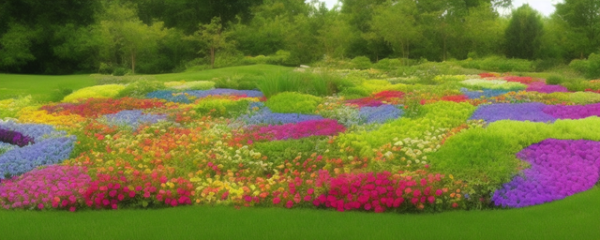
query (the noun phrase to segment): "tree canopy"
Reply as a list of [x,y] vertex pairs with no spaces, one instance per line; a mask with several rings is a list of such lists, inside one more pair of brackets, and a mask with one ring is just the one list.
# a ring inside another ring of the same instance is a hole
[[65,74],[80,72],[100,72],[163,73],[183,70],[188,67],[199,65],[217,67],[244,61],[247,56],[273,56],[271,63],[291,65],[304,64],[331,58],[346,59],[366,57],[373,61],[389,58],[402,58],[405,64],[410,59],[436,61],[494,56],[561,61],[566,62],[600,52],[600,0],[567,0],[556,5],[556,12],[548,17],[541,16],[527,5],[506,16],[499,13],[499,9],[512,5],[512,0],[342,0],[337,8],[328,9],[318,0],[65,0],[48,1],[40,0],[5,0],[0,2],[0,72],[18,73]]

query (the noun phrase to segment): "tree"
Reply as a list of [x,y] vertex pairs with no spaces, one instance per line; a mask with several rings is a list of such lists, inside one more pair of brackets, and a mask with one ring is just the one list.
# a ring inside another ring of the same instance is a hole
[[372,29],[394,48],[394,51],[398,51],[402,53],[403,58],[409,58],[410,54],[410,45],[418,39],[420,38],[420,31],[417,26],[414,16],[417,10],[415,2],[411,0],[399,0],[401,1],[393,2],[389,1],[377,8],[373,17],[371,24]]
[[218,17],[214,17],[209,24],[200,24],[200,29],[194,33],[193,39],[201,42],[205,44],[208,49],[210,53],[210,60],[211,68],[214,68],[215,56],[217,51],[221,49],[227,48],[234,45],[234,42],[227,40],[230,34],[229,32],[225,32],[221,23],[221,19]]
[[541,45],[541,38],[543,34],[543,24],[539,13],[533,9],[527,4],[526,4],[512,12],[512,17],[505,32],[506,55],[511,58],[534,59],[539,52],[539,49]]
[[475,53],[480,56],[496,53],[500,48],[497,47],[501,45],[501,43],[503,36],[503,30],[505,26],[490,4],[483,4],[469,9],[469,14],[465,16],[463,25],[464,31],[462,36],[466,44],[465,44],[469,51]]
[[157,22],[149,26],[143,23],[137,16],[135,9],[130,5],[125,5],[115,2],[108,5],[104,15],[100,17],[100,21],[98,29],[103,40],[102,47],[103,45],[102,55],[106,60],[115,62],[119,65],[123,65],[129,61],[133,75],[134,74],[139,53],[146,52],[155,51],[158,45],[158,41],[165,35],[162,22]]
[[344,58],[345,52],[349,45],[351,38],[353,34],[349,24],[342,19],[340,15],[336,15],[334,18],[327,21],[325,25],[319,32],[319,39],[324,49],[326,54],[331,57],[338,58]]
[[37,37],[41,31],[40,30],[34,31],[20,24],[11,24],[8,31],[0,37],[0,69],[5,68],[18,68],[24,65],[28,62],[36,59],[30,50],[32,43]]
[[565,0],[565,2],[556,5],[556,10],[552,17],[559,24],[563,25],[562,27],[565,31],[564,33],[568,35],[573,49],[570,51],[574,51],[571,55],[572,57],[576,56],[581,58],[597,51],[600,46],[600,0]]

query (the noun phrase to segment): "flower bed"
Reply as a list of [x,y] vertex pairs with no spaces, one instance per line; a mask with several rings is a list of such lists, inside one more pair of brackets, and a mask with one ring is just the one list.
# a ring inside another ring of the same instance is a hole
[[[78,98],[71,103],[55,103],[39,106],[20,99],[0,102],[0,106],[10,106],[10,111],[0,111],[1,117],[17,118],[0,124],[0,206],[9,209],[107,209],[171,207],[196,204],[245,206],[327,208],[343,211],[402,212],[435,212],[452,210],[530,206],[560,199],[589,188],[598,182],[600,137],[600,94],[538,90],[547,88],[534,78],[482,74],[481,79],[476,76],[441,76],[433,79],[439,85],[393,84],[384,80],[365,80],[340,92],[341,96],[320,97],[292,92],[284,92],[265,99],[260,91],[226,89],[169,91],[162,86],[132,91],[130,95],[120,98],[107,85],[98,87],[114,95],[97,98]],[[177,82],[166,85],[182,90],[194,86]],[[209,87],[206,83],[197,83],[199,88]]]

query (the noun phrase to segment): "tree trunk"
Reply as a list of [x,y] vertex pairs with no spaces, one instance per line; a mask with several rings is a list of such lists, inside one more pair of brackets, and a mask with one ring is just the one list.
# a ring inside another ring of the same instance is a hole
[[131,52],[132,56],[132,74],[135,74],[135,66],[136,56],[135,51],[133,51]]
[[215,53],[215,48],[213,47],[211,47],[211,60],[210,58],[211,65],[211,69],[214,69]]

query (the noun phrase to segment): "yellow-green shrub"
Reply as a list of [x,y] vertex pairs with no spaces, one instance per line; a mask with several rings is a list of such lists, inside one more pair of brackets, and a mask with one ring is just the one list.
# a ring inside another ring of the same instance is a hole
[[101,85],[83,88],[76,91],[69,95],[64,98],[62,102],[79,102],[79,101],[91,98],[112,98],[118,96],[120,92],[126,88],[126,86],[117,84],[109,84],[105,85]]

